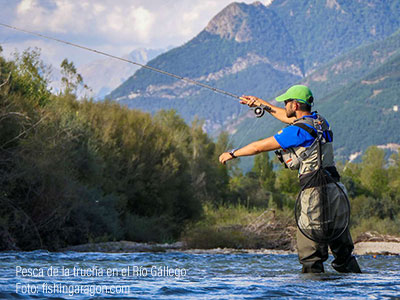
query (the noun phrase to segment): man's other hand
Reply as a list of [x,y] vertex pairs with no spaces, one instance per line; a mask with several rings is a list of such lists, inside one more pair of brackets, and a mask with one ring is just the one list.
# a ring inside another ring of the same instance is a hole
[[226,152],[222,153],[219,157],[220,164],[221,163],[225,165],[227,161],[232,160],[233,158],[229,152]]

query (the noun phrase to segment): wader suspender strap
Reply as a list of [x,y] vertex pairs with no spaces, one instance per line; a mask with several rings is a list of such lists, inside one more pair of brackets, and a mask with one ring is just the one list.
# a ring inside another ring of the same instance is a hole
[[321,129],[317,129],[318,133],[312,128],[303,123],[296,123],[298,124],[293,124],[293,126],[296,126],[305,130],[306,131],[315,139],[311,146],[307,148],[307,150],[302,153],[298,156],[300,162],[301,162],[310,156],[317,146],[318,146],[318,168],[320,168],[322,164],[321,155],[322,151],[321,147],[321,143],[323,132]]

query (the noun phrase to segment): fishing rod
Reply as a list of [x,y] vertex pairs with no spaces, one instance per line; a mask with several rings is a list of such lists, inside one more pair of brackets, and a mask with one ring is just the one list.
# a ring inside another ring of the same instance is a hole
[[127,59],[113,55],[94,49],[73,43],[63,40],[34,32],[19,28],[9,25],[2,23],[0,23],[1,26],[9,28],[18,31],[37,36],[43,38],[55,41],[75,47],[79,48],[96,53],[102,55],[115,59],[136,65],[141,67],[147,69],[166,75],[172,77],[197,85],[211,90],[234,98],[241,99],[241,97],[225,91],[218,89],[191,79],[187,78],[167,72],[156,68],[141,64]]
[[[247,99],[226,91],[211,86],[197,81],[189,78],[180,76],[175,74],[146,65],[135,62],[131,60],[120,57],[101,51],[77,44],[56,38],[45,35],[31,31],[6,24],[0,22],[0,25],[7,28],[22,32],[42,38],[55,41],[61,43],[92,52],[108,57],[132,64],[136,65],[149,70],[160,73],[164,75],[172,77],[189,83],[195,85],[205,88],[217,93],[247,102]],[[256,117],[259,118],[263,116],[265,111],[269,111],[272,109],[270,107],[258,103],[257,107],[254,110]]]

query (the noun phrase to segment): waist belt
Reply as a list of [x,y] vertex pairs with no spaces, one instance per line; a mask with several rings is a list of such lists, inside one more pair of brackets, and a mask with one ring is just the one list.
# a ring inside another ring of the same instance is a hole
[[[316,187],[321,185],[321,181],[316,178],[317,176],[313,178],[314,174],[320,170],[316,170],[305,174],[303,174],[299,177],[300,185],[302,189],[307,188]],[[326,175],[324,179],[324,183],[335,183],[340,181],[340,176],[338,172],[337,171],[336,167],[332,166],[330,167],[322,168],[323,174]]]

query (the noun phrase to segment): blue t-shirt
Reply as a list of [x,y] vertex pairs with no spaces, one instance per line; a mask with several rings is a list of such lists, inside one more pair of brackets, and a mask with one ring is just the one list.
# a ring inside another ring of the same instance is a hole
[[[282,148],[282,149],[286,149],[294,147],[308,147],[312,144],[315,139],[310,133],[303,129],[297,126],[292,125],[285,128],[280,131],[274,136],[277,141]],[[311,116],[304,116],[306,117],[315,119],[318,117],[314,111]],[[316,131],[311,125],[304,124],[312,128]]]

